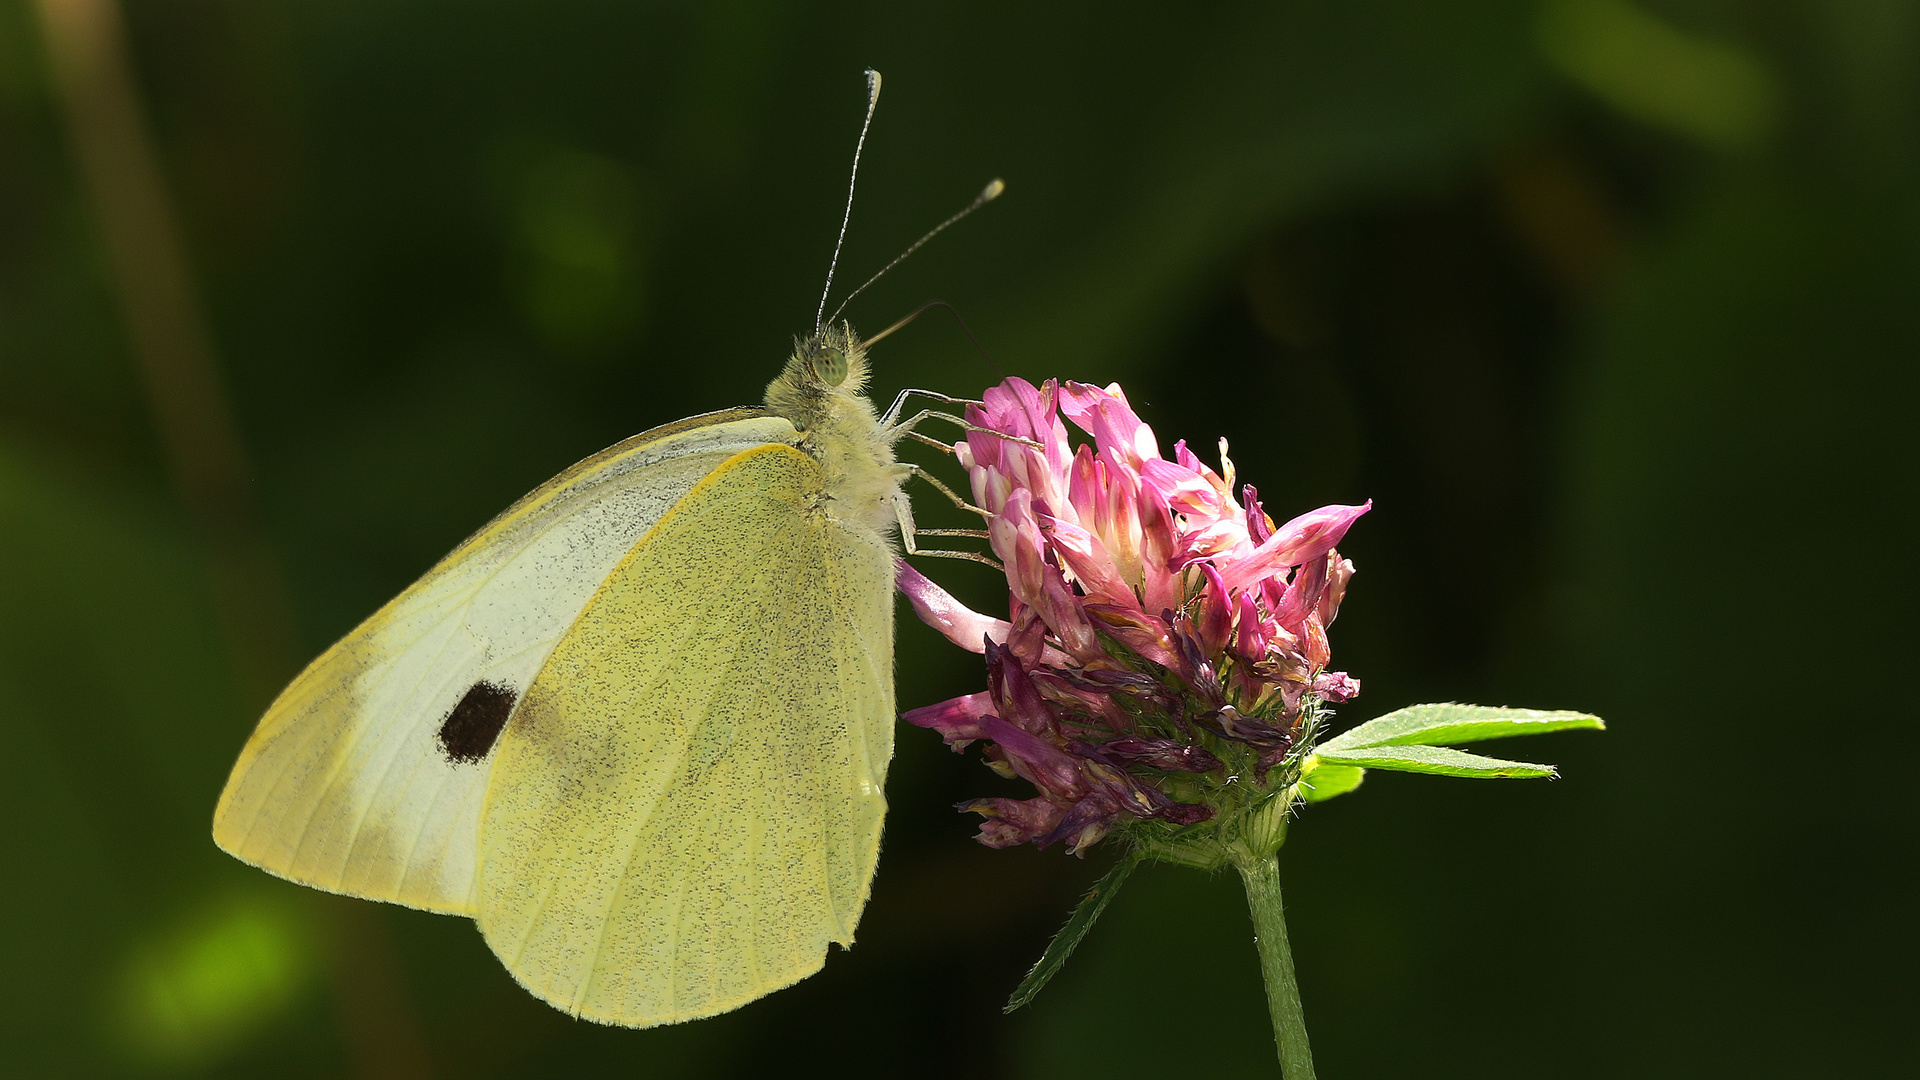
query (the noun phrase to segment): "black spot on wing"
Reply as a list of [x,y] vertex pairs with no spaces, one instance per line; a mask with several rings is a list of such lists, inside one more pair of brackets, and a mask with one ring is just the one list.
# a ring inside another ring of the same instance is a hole
[[471,687],[442,723],[438,733],[438,741],[447,761],[457,764],[477,763],[486,757],[509,719],[516,701],[516,695],[510,688],[489,682],[479,682]]

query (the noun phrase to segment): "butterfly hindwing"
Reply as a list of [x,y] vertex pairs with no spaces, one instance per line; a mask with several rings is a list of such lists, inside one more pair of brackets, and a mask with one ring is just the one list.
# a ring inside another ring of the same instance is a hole
[[634,543],[708,473],[744,450],[797,437],[790,422],[751,408],[696,417],[636,436],[572,467],[504,512],[308,667],[274,702],[242,752],[216,810],[214,838],[227,852],[279,875],[318,888],[440,911],[472,914],[479,820],[495,739],[554,646]]
[[478,918],[490,946],[535,995],[579,1016],[630,1026],[649,1026],[720,1013],[817,971],[829,942],[850,943],[877,857],[893,722],[891,552],[872,531],[848,528],[828,515],[820,462],[783,445],[741,453],[700,483],[614,570],[549,658],[500,740],[482,822]]

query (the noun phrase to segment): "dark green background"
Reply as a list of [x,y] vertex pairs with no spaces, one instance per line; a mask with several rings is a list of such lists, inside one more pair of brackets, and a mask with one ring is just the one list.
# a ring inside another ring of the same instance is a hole
[[[264,527],[289,583],[301,660],[324,647],[498,509],[572,460],[648,425],[756,399],[812,312],[839,215],[865,65],[887,74],[841,274],[856,282],[997,174],[1009,194],[862,296],[848,315],[869,332],[934,296],[959,305],[993,362],[937,313],[877,348],[877,397],[909,384],[972,394],[1004,373],[1122,382],[1164,443],[1226,436],[1277,518],[1327,502],[1377,501],[1343,547],[1360,567],[1333,644],[1367,689],[1344,720],[1442,699],[1594,710],[1612,730],[1511,748],[1564,766],[1554,784],[1375,775],[1357,795],[1304,811],[1281,858],[1307,1013],[1323,1077],[1856,1077],[1913,1074],[1915,817],[1909,775],[1920,235],[1915,6],[1895,0],[1193,3],[836,5],[493,0],[127,0],[136,65],[248,451]],[[634,1033],[574,1022],[518,992],[466,921],[319,896],[240,866],[207,839],[212,801],[260,706],[220,633],[208,559],[168,482],[28,3],[2,1],[0,37],[0,1071],[19,1076],[1187,1076],[1272,1073],[1249,924],[1234,880],[1149,866],[1035,1006],[1008,1018],[996,1009],[1109,853],[987,852],[952,801],[1015,789],[918,729],[901,730],[886,848],[859,945],[803,984],[712,1022]],[[979,662],[903,621],[898,691],[904,708],[981,686]],[[1000,602],[983,567],[925,566],[983,608]]]

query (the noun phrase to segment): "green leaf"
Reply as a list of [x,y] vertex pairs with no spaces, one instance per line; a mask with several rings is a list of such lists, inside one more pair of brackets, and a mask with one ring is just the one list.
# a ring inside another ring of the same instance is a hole
[[1323,764],[1332,764],[1474,778],[1535,778],[1556,776],[1553,766],[1497,759],[1441,747],[1408,745],[1318,751],[1316,755]]
[[1029,973],[1016,988],[1003,1010],[1007,1014],[1028,1004],[1059,970],[1098,918],[1124,881],[1141,860],[1137,853],[1129,853],[1098,882],[1076,908],[1063,928],[1055,936]]
[[1310,803],[1322,802],[1354,790],[1364,781],[1365,770],[1359,767],[1321,763],[1301,778],[1298,791],[1304,801]]
[[1450,745],[1482,740],[1574,729],[1604,729],[1604,722],[1595,716],[1578,712],[1489,707],[1448,703],[1415,705],[1366,722],[1321,744],[1320,752],[1343,751],[1360,747],[1400,745]]

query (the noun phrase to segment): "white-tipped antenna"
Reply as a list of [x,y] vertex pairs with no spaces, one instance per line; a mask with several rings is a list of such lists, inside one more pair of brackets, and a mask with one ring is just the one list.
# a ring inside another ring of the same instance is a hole
[[876,70],[867,69],[865,73],[868,92],[868,103],[856,149],[849,181],[849,192],[845,211],[816,316],[816,333],[824,324],[825,305],[829,297],[838,258],[850,218],[859,163],[865,139],[873,117],[881,87],[882,77]]
[[996,177],[968,205],[929,231],[844,299],[827,321],[838,318],[848,303],[881,277],[940,233],[1005,192],[1005,183]]

